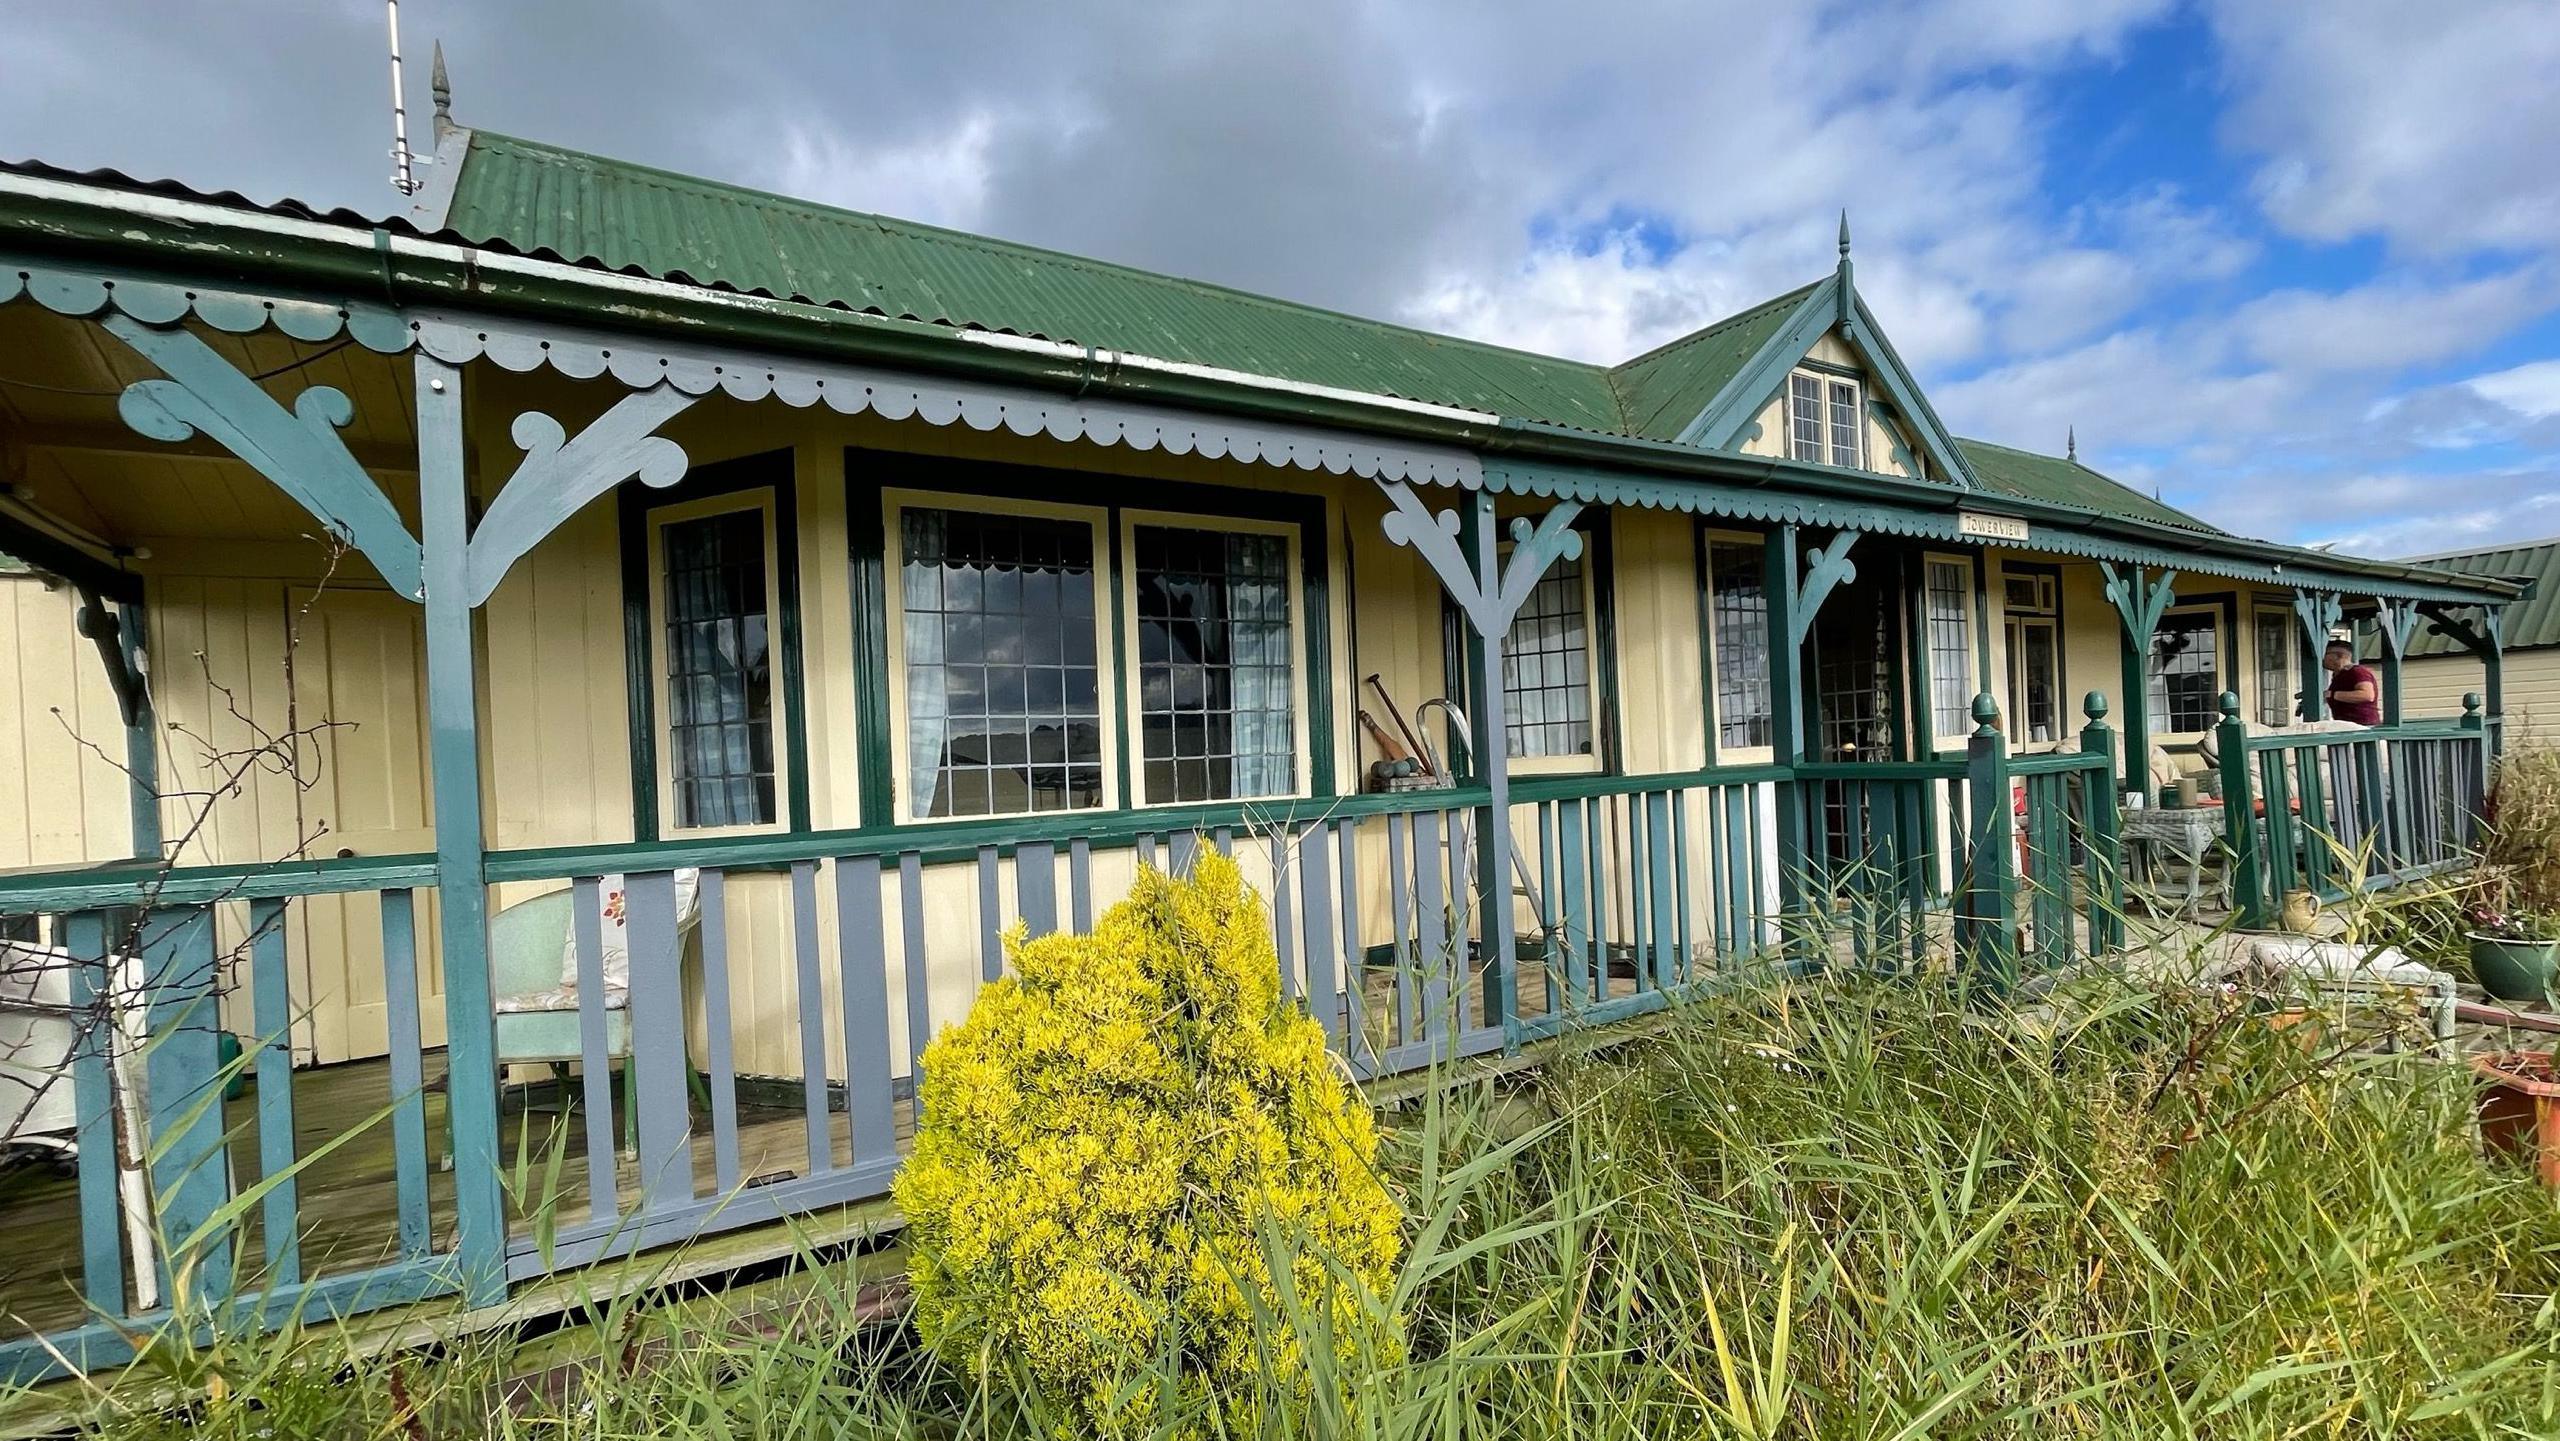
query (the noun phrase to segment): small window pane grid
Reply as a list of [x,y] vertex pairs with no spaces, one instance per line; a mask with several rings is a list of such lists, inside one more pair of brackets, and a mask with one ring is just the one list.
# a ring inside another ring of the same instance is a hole
[[1140,729],[1146,799],[1150,802],[1201,802],[1284,795],[1295,790],[1293,654],[1288,543],[1277,535],[1139,524],[1133,534]]
[[666,523],[660,530],[667,693],[667,737],[675,826],[685,828],[767,824],[777,817],[768,626],[766,527],[763,511],[750,509]]
[[[1891,758],[1893,740],[1884,701],[1892,683],[1887,607],[1877,605],[1871,629],[1850,620],[1835,631],[1826,627],[1818,638],[1817,688],[1820,706],[1822,754],[1814,758],[1821,762],[1879,762]],[[1835,595],[1834,605],[1847,598]]]
[[1578,558],[1561,558],[1553,563],[1533,588],[1506,635],[1502,664],[1507,750],[1512,758],[1577,756],[1593,754],[1592,707],[1588,618],[1586,614],[1583,562]]
[[2155,631],[2149,657],[2147,693],[2152,727],[2156,733],[2195,733],[2209,729],[2219,720],[2217,618],[2209,613],[2164,616]]
[[1771,670],[1768,646],[1768,614],[1761,547],[1746,543],[1719,542],[1710,544],[1709,557],[1719,747],[1747,749],[1772,746]]
[[2005,575],[2003,580],[2005,608],[2010,611],[2047,611],[2053,608],[2047,592],[2048,578],[2036,575]]
[[2016,643],[2018,655],[2017,694],[2013,695],[2013,712],[2023,720],[2022,738],[2035,744],[2058,739],[2060,722],[2058,649],[2055,624],[2050,620],[2026,619],[2016,623]]
[[1797,371],[1789,376],[1791,459],[1820,464],[1826,457],[1823,386],[1821,377]]
[[1100,691],[1095,619],[1094,528],[1088,521],[912,507],[901,510],[902,605],[911,809],[917,817],[985,816],[1098,808],[1103,799]]
[[1969,732],[1973,649],[1970,627],[1972,586],[1970,568],[1958,562],[1930,561],[1926,569],[1926,622],[1934,735],[1940,740],[1964,737]]
[[1829,382],[1830,404],[1830,462],[1834,465],[1853,469],[1862,467],[1862,425],[1860,420],[1859,391],[1856,383],[1836,379]]
[[2254,616],[2254,640],[2258,722],[2268,726],[2284,726],[2294,720],[2297,702],[2293,679],[2294,618],[2288,613],[2260,611]]

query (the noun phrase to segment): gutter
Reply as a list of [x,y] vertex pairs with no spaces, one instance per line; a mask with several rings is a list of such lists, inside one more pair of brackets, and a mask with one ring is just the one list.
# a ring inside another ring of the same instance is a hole
[[165,266],[173,253],[243,280],[275,278],[348,296],[371,296],[387,286],[434,291],[526,315],[560,314],[696,337],[719,331],[788,351],[846,357],[969,377],[1027,383],[1076,394],[1100,393],[1363,430],[1470,449],[1897,504],[1948,513],[1979,508],[2173,549],[2227,551],[2270,563],[2428,583],[2513,599],[2524,589],[2510,581],[2224,536],[1978,491],[1954,492],[1926,481],[1715,451],[1060,341],[918,321],[693,285],[434,238],[134,190],[0,172],[0,237],[94,257],[102,249],[137,267]]

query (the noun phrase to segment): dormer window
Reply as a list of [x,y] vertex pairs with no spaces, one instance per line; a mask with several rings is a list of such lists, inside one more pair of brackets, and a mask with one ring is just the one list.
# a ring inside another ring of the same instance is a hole
[[1854,469],[1863,468],[1860,386],[1857,381],[1816,371],[1800,370],[1791,373],[1789,391],[1790,456],[1796,460]]

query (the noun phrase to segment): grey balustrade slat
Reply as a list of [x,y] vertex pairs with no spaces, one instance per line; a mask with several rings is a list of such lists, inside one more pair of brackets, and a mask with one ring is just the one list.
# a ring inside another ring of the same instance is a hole
[[1291,851],[1298,841],[1301,833],[1289,827],[1275,827],[1271,833],[1271,854],[1272,874],[1269,905],[1279,972],[1281,994],[1284,1000],[1295,1000],[1298,995],[1298,962],[1289,878]]
[[414,892],[403,888],[381,891],[379,898],[386,1009],[387,1063],[391,1100],[399,1247],[404,1259],[421,1259],[429,1253],[428,1175],[420,1004],[416,963],[417,941]]
[[800,1036],[804,1121],[810,1174],[815,1175],[835,1169],[830,1122],[823,1008],[815,862],[799,861],[791,865],[791,881],[798,1026]]
[[1388,816],[1391,941],[1395,1006],[1393,1029],[1389,1039],[1389,1049],[1410,1043],[1415,1039],[1416,1021],[1415,969],[1422,964],[1418,924],[1414,911],[1407,862],[1413,819],[1412,814],[1399,812]]
[[1584,800],[1585,863],[1588,869],[1587,891],[1591,928],[1591,959],[1587,978],[1586,993],[1594,1004],[1609,999],[1614,903],[1608,886],[1606,854],[1608,829],[1607,802],[1597,797]]
[[1642,796],[1647,818],[1647,844],[1652,873],[1650,882],[1654,939],[1654,966],[1657,986],[1666,989],[1678,984],[1678,963],[1675,949],[1678,939],[1675,917],[1675,901],[1672,892],[1675,876],[1668,792],[1652,791]]
[[1234,835],[1232,828],[1220,827],[1214,831],[1213,841],[1216,851],[1222,856],[1232,858]]
[[108,917],[97,911],[80,911],[67,918],[62,939],[73,958],[67,982],[67,997],[74,1029],[71,1078],[78,1148],[77,1173],[84,1300],[93,1311],[112,1318],[127,1314],[112,1052],[118,1043],[117,1016],[109,1001],[119,987],[110,973]]
[[1708,944],[1715,958],[1727,957],[1734,948],[1731,925],[1731,871],[1736,858],[1731,849],[1727,817],[1731,802],[1727,787],[1709,786],[1702,788],[1702,829],[1705,840],[1703,896]]
[[249,903],[253,1023],[258,1051],[255,1067],[260,1177],[275,1183],[262,1202],[266,1288],[296,1285],[301,1279],[292,1041],[292,1000],[288,964],[285,901],[271,898]]
[[707,1049],[708,1085],[715,1160],[715,1182],[719,1195],[735,1192],[742,1179],[738,1123],[724,872],[717,868],[705,868],[698,873],[697,898]]
[[1179,877],[1188,877],[1196,865],[1199,836],[1196,831],[1181,830],[1173,833],[1168,838],[1172,874]]
[[1155,835],[1148,833],[1137,836],[1134,845],[1138,865],[1142,869],[1162,870],[1158,863],[1158,843]]
[[630,955],[628,1006],[636,1084],[641,1193],[651,1210],[683,1205],[695,1198],[684,989],[672,872],[655,870],[628,874],[626,916]]
[[846,1088],[852,1164],[858,1168],[895,1156],[897,1150],[887,994],[887,960],[881,898],[881,865],[876,855],[839,859],[835,864],[841,988],[847,1065]]
[[1535,918],[1540,936],[1547,1011],[1551,1017],[1563,1015],[1567,1009],[1564,988],[1565,947],[1559,881],[1556,802],[1546,801],[1535,804],[1538,828],[1539,878],[1539,913]]
[[612,1065],[609,1053],[601,935],[601,880],[583,876],[572,882],[572,933],[574,942],[588,1177],[590,1219],[607,1219],[618,1214],[615,1173],[616,1122],[612,1091]]
[[1658,985],[1659,961],[1657,953],[1658,934],[1654,925],[1653,871],[1645,799],[1639,795],[1626,798],[1622,817],[1627,841],[1628,916],[1635,987],[1640,992],[1650,991]]
[[1684,985],[1692,980],[1696,953],[1692,931],[1692,898],[1688,800],[1685,792],[1672,792],[1670,796],[1674,872],[1678,879],[1675,892],[1676,928],[1676,980]]
[[909,1064],[914,1118],[920,1124],[924,1114],[924,1054],[932,1039],[932,1015],[929,958],[923,911],[924,906],[921,854],[913,850],[900,853],[898,862]]
[[1424,810],[1413,817],[1412,844],[1415,866],[1415,906],[1418,923],[1418,951],[1423,980],[1421,1007],[1422,1034],[1433,1046],[1433,1055],[1441,1055],[1440,1042],[1453,1039],[1450,1005],[1450,976],[1453,965],[1452,939],[1447,928],[1447,898],[1442,894],[1445,856],[1442,834],[1442,813]]
[[1028,938],[1037,938],[1056,931],[1055,846],[1046,842],[1026,842],[1015,850],[1014,865],[1018,915],[1025,924]]
[[1080,933],[1089,932],[1093,927],[1091,868],[1092,849],[1090,839],[1079,836],[1070,841],[1069,852],[1070,917],[1073,929]]
[[1320,824],[1303,831],[1299,870],[1299,898],[1304,919],[1306,992],[1312,1010],[1332,1046],[1342,1043],[1344,1021],[1337,964],[1340,935],[1332,906],[1334,896],[1328,828]]
[[990,844],[979,848],[976,859],[976,873],[982,982],[992,983],[1001,978],[1004,964],[998,847]]
[[1336,822],[1330,827],[1336,848],[1335,865],[1339,904],[1334,908],[1341,931],[1342,978],[1345,1012],[1344,1025],[1346,1054],[1357,1061],[1370,1042],[1366,985],[1366,957],[1361,944],[1361,869],[1358,863],[1357,821]]

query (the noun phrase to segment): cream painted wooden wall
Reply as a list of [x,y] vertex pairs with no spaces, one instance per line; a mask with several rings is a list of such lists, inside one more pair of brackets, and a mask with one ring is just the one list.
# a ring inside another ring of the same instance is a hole
[[[2510,746],[2531,738],[2549,739],[2560,735],[2560,648],[2536,648],[2506,652],[2502,664],[2502,699]],[[2404,672],[2404,708],[2410,717],[2459,717],[2463,712],[2462,697],[2467,693],[2485,693],[2485,670],[2481,662],[2467,655],[2425,657],[2408,663]]]
[[[0,573],[0,868],[68,864],[117,858],[129,854],[131,831],[122,721],[94,645],[75,631],[78,592],[22,572]],[[92,737],[104,753],[82,742]]]

